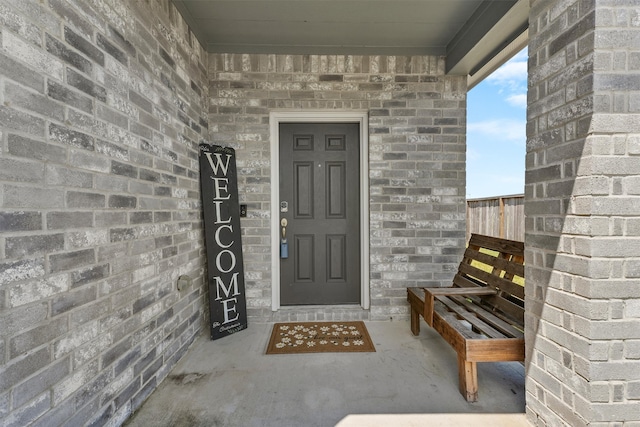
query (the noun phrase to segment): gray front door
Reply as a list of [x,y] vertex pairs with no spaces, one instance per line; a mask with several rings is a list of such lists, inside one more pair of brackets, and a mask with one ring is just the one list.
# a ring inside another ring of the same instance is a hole
[[281,258],[281,305],[329,304],[360,304],[360,263],[359,125],[352,123],[281,123],[279,128],[280,138],[280,217],[287,220],[285,235],[288,247],[288,258]]

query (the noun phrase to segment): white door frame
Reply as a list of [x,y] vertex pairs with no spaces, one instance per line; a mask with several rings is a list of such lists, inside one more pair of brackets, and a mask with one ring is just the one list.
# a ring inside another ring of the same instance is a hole
[[279,125],[283,122],[328,123],[358,123],[360,133],[360,244],[361,266],[361,305],[363,309],[369,309],[370,303],[369,268],[369,238],[370,234],[369,219],[369,164],[368,115],[366,111],[325,111],[276,111],[270,113],[271,184],[271,250],[272,272],[272,310],[277,311],[280,307],[280,256],[279,252],[280,238],[280,214],[279,207],[280,203],[279,184]]

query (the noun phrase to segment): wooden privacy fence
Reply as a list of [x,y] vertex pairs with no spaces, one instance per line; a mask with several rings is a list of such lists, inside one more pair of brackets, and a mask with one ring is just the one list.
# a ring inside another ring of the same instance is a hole
[[466,237],[468,242],[472,233],[519,241],[524,241],[524,195],[510,195],[506,196],[498,196],[489,198],[471,199],[467,199],[467,224]]

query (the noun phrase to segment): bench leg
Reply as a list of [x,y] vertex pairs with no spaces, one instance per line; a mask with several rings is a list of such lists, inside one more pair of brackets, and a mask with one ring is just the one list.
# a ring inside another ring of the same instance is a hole
[[420,331],[420,313],[412,307],[411,310],[411,331],[414,336],[415,336],[419,335]]
[[478,397],[477,369],[476,362],[468,362],[460,355],[458,355],[459,385],[460,391],[469,403],[477,401]]

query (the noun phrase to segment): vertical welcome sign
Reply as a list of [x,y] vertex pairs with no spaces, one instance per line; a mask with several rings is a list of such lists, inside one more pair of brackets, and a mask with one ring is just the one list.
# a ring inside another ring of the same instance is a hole
[[235,150],[231,148],[204,144],[200,144],[199,149],[201,188],[204,216],[205,238],[207,257],[210,313],[211,337],[215,340],[247,328],[247,319],[239,209]]

